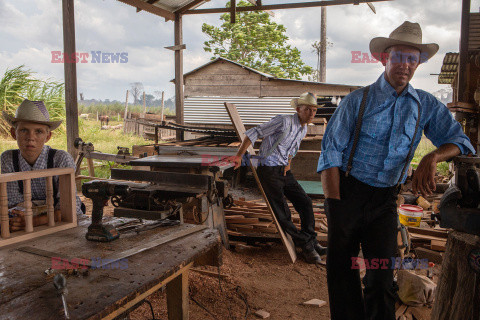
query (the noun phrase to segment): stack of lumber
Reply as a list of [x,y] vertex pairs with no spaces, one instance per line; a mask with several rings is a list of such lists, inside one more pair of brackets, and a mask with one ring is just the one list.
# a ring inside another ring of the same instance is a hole
[[[243,198],[239,198],[238,200],[234,200],[234,206],[224,209],[227,227],[227,231],[230,236],[241,237],[255,237],[278,238],[278,233],[276,227],[263,199],[247,201]],[[420,258],[426,258],[436,263],[441,263],[442,255],[445,250],[446,242],[448,234],[448,230],[434,225],[434,221],[430,219],[430,214],[439,209],[430,207],[424,214],[420,227],[408,227],[412,247]],[[323,200],[319,199],[313,202],[315,218],[315,229],[318,235],[318,239],[322,244],[326,244],[328,231],[327,220],[324,211]],[[300,217],[291,204],[289,204],[294,224],[300,229]],[[438,199],[430,199],[434,207],[437,205]]]
[[[232,236],[252,236],[271,237],[276,238],[278,233],[272,217],[267,208],[266,204],[261,200],[246,201],[243,197],[234,201],[234,207],[224,208],[228,234]],[[315,226],[319,241],[326,242],[328,229],[326,216],[324,215],[323,202],[314,202]],[[296,226],[300,229],[300,217],[291,204],[289,204],[292,215],[292,220]]]

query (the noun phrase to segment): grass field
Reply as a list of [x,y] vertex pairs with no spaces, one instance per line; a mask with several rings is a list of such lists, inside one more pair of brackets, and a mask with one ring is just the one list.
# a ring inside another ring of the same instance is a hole
[[[117,153],[117,146],[127,147],[131,149],[132,145],[138,145],[151,143],[140,137],[129,134],[124,134],[123,129],[117,130],[101,130],[100,123],[94,120],[87,120],[79,119],[79,134],[83,141],[93,143],[96,151],[106,153]],[[51,139],[47,144],[53,148],[66,150],[67,146],[66,133],[57,129],[53,134]],[[118,165],[112,162],[100,161],[95,160],[95,165],[103,164],[106,166],[94,168],[97,177],[109,178],[109,167],[118,167]],[[18,148],[17,147],[16,141],[11,138],[7,139],[2,139],[0,146],[0,153],[6,150]],[[123,122],[111,121],[108,124],[114,126]],[[82,170],[82,174],[88,175],[88,170]],[[87,166],[85,160],[83,166]]]

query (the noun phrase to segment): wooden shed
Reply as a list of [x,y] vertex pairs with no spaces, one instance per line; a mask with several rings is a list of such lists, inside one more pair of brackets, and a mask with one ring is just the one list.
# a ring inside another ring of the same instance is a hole
[[273,76],[224,58],[217,58],[183,75],[184,77],[184,124],[222,128],[232,128],[231,121],[224,106],[224,102],[234,103],[247,129],[251,127],[268,121],[276,115],[281,114],[289,114],[297,112],[291,107],[290,102],[293,97],[297,97],[302,93],[308,91],[316,94],[320,100],[332,100],[328,108],[319,108],[315,125],[308,126],[308,136],[303,140],[299,152],[293,161],[292,170],[298,178],[307,180],[318,179],[316,168],[321,148],[321,141],[325,127],[325,118],[329,118],[335,109],[337,103],[345,96],[360,87],[356,86],[321,83],[308,81],[277,78]]
[[[308,81],[277,78],[273,76],[224,58],[217,58],[189,72],[184,75],[184,93],[185,97],[184,110],[184,122],[199,125],[230,126],[231,122],[222,103],[229,102],[236,104],[241,117],[247,127],[265,122],[278,114],[286,114],[295,112],[290,105],[290,100],[307,91],[314,93],[323,98],[333,98],[333,102],[338,102],[343,97],[358,88],[357,86],[321,83]],[[321,117],[321,110],[318,116]]]

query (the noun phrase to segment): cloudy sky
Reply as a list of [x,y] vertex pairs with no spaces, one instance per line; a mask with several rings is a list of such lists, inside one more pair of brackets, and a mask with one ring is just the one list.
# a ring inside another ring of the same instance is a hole
[[[77,64],[78,91],[83,93],[86,99],[111,99],[124,100],[125,93],[131,82],[142,82],[148,94],[158,90],[165,90],[168,98],[174,94],[174,85],[168,81],[174,77],[174,53],[163,47],[173,45],[173,23],[145,12],[136,13],[135,8],[113,0],[75,0],[76,46],[78,52],[128,52],[128,63]],[[365,64],[351,63],[353,51],[367,52],[370,39],[377,36],[388,36],[391,31],[406,20],[420,23],[423,29],[424,42],[437,42],[440,46],[440,51],[435,57],[418,69],[412,84],[416,87],[432,92],[447,86],[437,84],[437,77],[429,74],[439,73],[445,52],[458,52],[461,0],[394,0],[396,1],[374,3],[378,14],[373,13],[366,5],[333,6],[328,8],[327,35],[333,45],[327,53],[327,82],[358,85],[365,85],[375,81],[382,71],[382,64]],[[7,69],[23,64],[37,73],[38,78],[50,78],[63,81],[63,63],[51,63],[53,51],[63,51],[61,0],[0,0],[0,76]],[[286,26],[290,43],[300,49],[304,61],[311,66],[316,67],[316,56],[312,51],[311,44],[320,38],[320,8],[304,9],[276,10],[273,20]],[[202,23],[220,25],[219,14],[191,15],[184,17],[184,42],[188,48],[184,52],[184,71],[187,72],[209,61],[211,56],[203,50],[203,42],[208,39],[201,31]],[[213,0],[203,7],[224,7],[226,0]],[[480,0],[472,0],[472,12],[479,12]],[[263,4],[271,4],[280,0],[264,0]],[[288,2],[303,2],[299,0],[288,0]]]

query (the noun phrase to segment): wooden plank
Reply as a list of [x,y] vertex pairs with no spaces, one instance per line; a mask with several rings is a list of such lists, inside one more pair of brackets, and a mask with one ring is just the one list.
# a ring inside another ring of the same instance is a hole
[[[264,199],[270,213],[274,221],[278,231],[285,246],[293,263],[295,262],[297,258],[294,244],[290,236],[283,231],[273,211],[265,193],[262,186],[257,174],[255,167],[250,163],[250,168],[257,183],[257,185]],[[226,108],[233,125],[237,133],[239,140],[242,141],[246,138],[245,133],[245,128],[235,105],[230,103],[225,103]],[[253,146],[251,144],[247,151],[251,154],[249,155],[254,155]]]
[[0,183],[0,220],[1,238],[6,239],[10,237],[9,227],[8,206],[7,188],[7,184],[6,182],[4,183]]
[[54,168],[50,169],[35,170],[26,172],[16,173],[10,173],[0,174],[0,183],[28,179],[42,178],[49,175],[63,175],[73,173],[74,168]]
[[[74,146],[74,141],[79,135],[78,121],[77,82],[76,63],[72,63],[68,59],[64,59],[65,98],[66,120],[67,144],[67,150],[75,160],[79,151]],[[63,30],[64,54],[69,57],[75,56],[76,52],[75,37],[74,0],[62,0]]]
[[186,268],[184,271],[166,285],[167,295],[167,302],[168,320],[189,320],[189,293],[188,282],[189,268]]
[[441,264],[443,260],[443,257],[439,252],[425,248],[419,247],[415,248],[415,250],[418,259],[428,259],[429,262],[432,262],[436,264]]
[[408,227],[408,231],[411,233],[426,235],[435,237],[447,239],[448,235],[449,234],[445,231],[432,229],[415,227]]
[[181,45],[177,45],[164,47],[166,49],[174,51],[180,50],[184,50],[186,49],[186,45],[184,44],[179,44]]
[[431,240],[430,248],[432,249],[432,250],[445,252],[446,248],[446,241],[436,240]]

